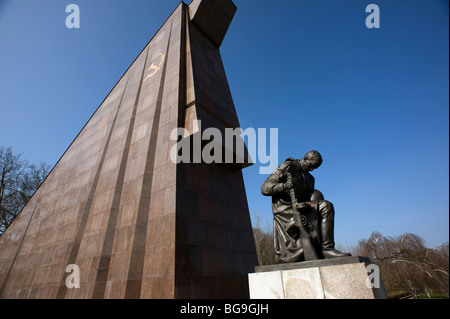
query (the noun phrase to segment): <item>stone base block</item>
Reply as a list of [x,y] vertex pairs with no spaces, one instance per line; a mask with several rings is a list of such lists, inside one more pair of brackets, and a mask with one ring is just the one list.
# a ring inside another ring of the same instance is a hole
[[356,256],[294,263],[255,267],[255,273],[249,274],[249,287],[251,299],[386,299],[387,297],[382,280],[377,267],[371,264],[370,259]]

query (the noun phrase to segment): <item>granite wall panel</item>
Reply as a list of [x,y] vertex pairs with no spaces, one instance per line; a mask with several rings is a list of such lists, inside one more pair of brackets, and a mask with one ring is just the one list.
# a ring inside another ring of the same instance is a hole
[[[217,43],[200,30],[204,25],[201,21],[203,13],[197,15],[196,21],[191,20],[190,13],[214,7],[214,0],[195,1],[195,11],[182,2],[135,60],[68,148],[41,186],[10,227],[0,238],[0,298],[194,298],[247,297],[247,274],[256,264],[256,256],[241,170],[222,164],[206,164],[172,163],[170,151],[177,141],[170,140],[170,133],[180,126],[192,131],[193,119],[204,120],[209,126],[237,128],[238,122]],[[73,263],[80,269],[80,288],[68,288],[65,282],[70,274],[65,268]],[[223,36],[231,19],[219,24]]]

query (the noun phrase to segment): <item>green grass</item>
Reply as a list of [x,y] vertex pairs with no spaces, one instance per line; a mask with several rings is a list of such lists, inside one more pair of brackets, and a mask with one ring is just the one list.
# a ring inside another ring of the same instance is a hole
[[431,293],[429,298],[428,295],[426,293],[422,293],[424,294],[419,295],[418,299],[448,299],[448,297],[443,293]]

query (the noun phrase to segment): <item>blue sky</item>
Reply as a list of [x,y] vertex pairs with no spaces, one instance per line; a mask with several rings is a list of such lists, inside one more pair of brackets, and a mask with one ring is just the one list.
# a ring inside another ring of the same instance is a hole
[[[221,48],[221,52],[240,122],[242,128],[278,128],[278,159],[280,163],[290,156],[301,158],[308,150],[317,149],[324,157],[324,164],[312,174],[316,177],[316,186],[336,207],[336,241],[343,245],[352,245],[378,231],[387,236],[397,236],[407,232],[419,234],[431,248],[449,240],[449,6],[446,0],[319,0],[294,0],[270,1],[234,0],[238,10]],[[69,0],[0,0],[0,145],[11,146],[32,163],[43,161],[54,165],[125,71],[178,4],[180,0]],[[271,199],[260,194],[260,187],[267,176],[258,174],[261,165],[257,164],[243,171],[251,214],[257,212],[271,222]],[[71,3],[80,6],[80,29],[65,28],[66,6]],[[365,24],[367,4],[379,5],[381,29],[368,29]]]

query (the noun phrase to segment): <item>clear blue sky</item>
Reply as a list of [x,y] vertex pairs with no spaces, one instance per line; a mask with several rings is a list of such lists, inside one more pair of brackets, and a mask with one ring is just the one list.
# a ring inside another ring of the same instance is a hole
[[[447,0],[307,0],[258,1],[234,0],[238,10],[221,49],[227,75],[242,128],[279,128],[279,162],[290,156],[299,158],[312,149],[320,150],[324,158],[323,166],[315,171],[316,187],[336,206],[336,240],[343,245],[355,245],[359,239],[368,238],[374,230],[388,236],[397,236],[407,232],[419,234],[431,248],[449,240],[449,6]],[[178,4],[180,0],[69,0],[0,0],[0,145],[11,146],[32,163],[44,161],[54,165],[131,63]],[[267,175],[259,175],[259,163],[243,171],[251,214],[257,211],[271,222],[271,200],[260,194],[260,187]],[[71,3],[80,5],[81,29],[67,29],[65,7]],[[381,29],[366,29],[366,5],[374,3],[380,7]]]

